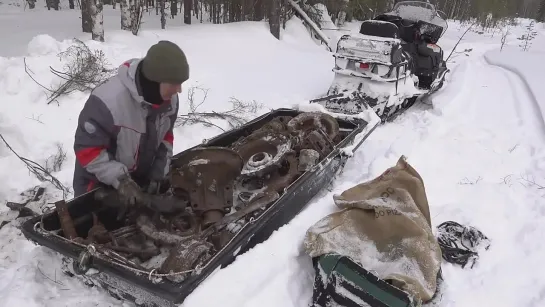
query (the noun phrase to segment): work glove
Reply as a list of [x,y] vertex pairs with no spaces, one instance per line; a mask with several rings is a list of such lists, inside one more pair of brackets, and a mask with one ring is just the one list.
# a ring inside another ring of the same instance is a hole
[[166,179],[158,180],[151,180],[146,190],[147,193],[153,195],[158,195],[166,192],[166,190],[170,187],[170,183],[167,177]]
[[146,199],[145,195],[138,184],[131,178],[129,174],[126,174],[119,178],[119,185],[117,189],[118,196],[121,204],[127,208],[137,206],[146,205]]

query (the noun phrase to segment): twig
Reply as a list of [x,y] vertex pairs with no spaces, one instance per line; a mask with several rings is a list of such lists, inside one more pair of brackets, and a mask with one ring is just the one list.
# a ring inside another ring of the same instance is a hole
[[466,30],[463,34],[459,39],[455,45],[451,52],[445,61],[445,62],[449,62],[448,61],[450,57],[456,49],[458,45],[466,34],[477,22],[473,22]]
[[54,91],[46,87],[40,83],[35,79],[34,78],[30,73],[32,71],[28,67],[26,63],[26,57],[23,58],[24,63],[25,71],[30,78],[38,85],[42,87],[44,89],[50,92],[52,92]]
[[[539,189],[545,189],[545,186],[543,186],[535,182],[535,179],[532,178],[531,180],[527,178],[526,178],[521,175],[520,178],[521,179],[524,181],[525,181],[531,185],[529,186],[535,186]],[[527,187],[527,186],[523,185],[525,184],[520,183],[524,186]]]
[[466,177],[461,181],[457,184],[464,185],[472,185],[477,184],[481,179],[482,181],[482,177],[479,176],[475,181],[471,181]]
[[37,163],[21,156],[13,149],[0,133],[0,137],[9,150],[21,160],[26,166],[29,171],[35,175],[37,179],[43,182],[49,182],[55,186],[55,187],[63,192],[63,199],[65,199],[70,190],[69,188],[65,186],[55,177],[47,170],[43,167]]
[[60,288],[60,290],[70,290],[69,288],[65,288],[67,287],[61,282],[57,280],[56,275],[56,269],[55,272],[54,278],[52,278],[46,275],[41,269],[37,263],[36,265],[37,271],[44,277],[48,280],[49,280],[54,283],[64,288]]

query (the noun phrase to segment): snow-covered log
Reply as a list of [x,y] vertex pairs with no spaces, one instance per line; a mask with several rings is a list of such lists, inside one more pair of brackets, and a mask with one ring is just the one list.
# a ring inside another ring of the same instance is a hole
[[104,38],[103,15],[103,0],[92,0],[90,4],[90,8],[92,24],[92,39],[98,41],[104,42]]

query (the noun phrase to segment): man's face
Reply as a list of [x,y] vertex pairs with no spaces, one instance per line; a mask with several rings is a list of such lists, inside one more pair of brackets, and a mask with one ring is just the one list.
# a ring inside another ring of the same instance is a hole
[[172,96],[177,93],[181,93],[181,84],[161,83],[160,84],[160,93],[163,100],[167,100],[171,99]]

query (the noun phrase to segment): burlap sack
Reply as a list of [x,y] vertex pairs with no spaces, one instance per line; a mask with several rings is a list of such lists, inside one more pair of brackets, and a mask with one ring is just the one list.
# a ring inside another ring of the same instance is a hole
[[306,252],[312,257],[333,253],[350,257],[364,268],[377,274],[379,278],[392,281],[395,286],[410,293],[414,298],[426,302],[432,298],[437,286],[436,279],[441,263],[441,251],[437,241],[432,232],[430,214],[423,181],[414,168],[410,166],[402,155],[394,167],[389,168],[380,176],[370,181],[355,186],[334,197],[335,204],[343,210],[329,215],[318,222],[308,230],[304,241]]

